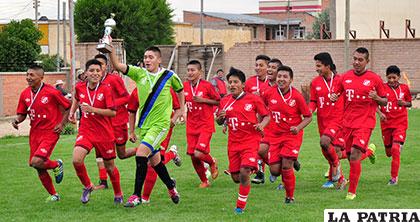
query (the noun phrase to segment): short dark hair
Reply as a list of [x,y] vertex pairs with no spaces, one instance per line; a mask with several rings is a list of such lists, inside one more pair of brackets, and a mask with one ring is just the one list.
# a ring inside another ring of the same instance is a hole
[[224,72],[224,70],[220,68],[220,69],[217,70],[216,73],[221,72],[219,71]]
[[102,54],[98,54],[96,55],[95,55],[94,59],[101,59],[105,60],[105,64],[107,64],[108,60],[106,56],[107,55]]
[[235,76],[239,78],[242,83],[244,83],[246,81],[246,77],[244,73],[240,70],[233,67],[231,67],[229,71],[229,72],[226,77],[228,81],[231,76]]
[[154,46],[149,46],[151,47],[146,48],[145,52],[148,51],[152,51],[156,53],[158,53],[159,57],[161,57],[161,51],[158,47]]
[[331,71],[332,70],[332,66],[334,63],[331,56],[328,52],[323,52],[319,53],[314,56],[314,60],[320,61],[323,65],[328,66],[330,66]]
[[283,65],[281,61],[282,60],[276,59],[278,58],[274,58],[270,60],[269,63],[276,63],[278,66],[279,67]]
[[355,52],[357,52],[361,54],[365,54],[366,55],[365,58],[368,59],[369,59],[369,53],[368,49],[363,47],[360,47],[356,49]]
[[280,66],[277,71],[279,72],[280,71],[287,71],[289,74],[291,79],[293,79],[293,70],[288,66],[282,65],[284,66]]
[[92,60],[88,60],[85,65],[85,70],[88,70],[91,65],[99,65],[101,68],[102,64],[100,61],[99,61],[95,59],[90,59]]
[[400,72],[401,72],[398,66],[394,65],[389,66],[386,70],[386,75],[393,74],[397,74],[395,75],[400,76]]
[[267,65],[270,60],[270,56],[269,58],[267,55],[258,55],[257,57],[256,55],[255,61],[259,60],[263,60],[266,61]]
[[187,67],[189,65],[197,65],[199,68],[200,71],[202,68],[201,63],[197,60],[191,60],[187,63]]
[[31,64],[28,69],[31,69],[37,71],[41,71],[41,74],[44,75],[44,69],[41,65],[35,64]]

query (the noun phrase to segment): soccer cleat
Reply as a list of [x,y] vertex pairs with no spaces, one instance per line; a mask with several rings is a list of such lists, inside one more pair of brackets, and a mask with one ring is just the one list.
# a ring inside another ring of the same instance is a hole
[[142,197],[141,199],[141,203],[144,204],[149,204],[150,203],[150,199],[147,199]]
[[60,197],[58,194],[53,194],[55,195],[52,195],[48,197],[47,197],[45,202],[47,203],[60,201],[61,198]]
[[276,190],[283,190],[284,189],[284,185],[280,182],[278,186],[277,185]]
[[210,183],[208,181],[206,182],[201,182],[199,186],[199,188],[206,188],[210,187]]
[[334,173],[332,176],[332,180],[333,182],[337,182],[341,177],[341,164],[339,163],[336,168],[336,172],[334,176]]
[[131,195],[127,201],[124,205],[124,207],[130,207],[132,208],[137,206],[141,204],[141,202],[138,196],[136,195]]
[[293,167],[295,170],[296,171],[300,171],[301,165],[299,161],[298,160],[294,161],[293,166]]
[[376,145],[372,143],[370,145],[369,143],[368,149],[371,150],[372,154],[368,157],[371,163],[374,164],[375,164],[376,160]]
[[227,168],[225,171],[224,169],[224,174],[230,176],[231,174],[229,170]]
[[391,178],[388,183],[388,185],[393,186],[393,185],[397,185],[398,183],[398,177],[394,178]]
[[124,202],[123,196],[115,196],[114,199],[114,204],[119,205],[119,204],[123,204]]
[[180,167],[182,164],[181,156],[178,153],[178,149],[176,145],[172,145],[169,150],[170,151],[174,153],[175,155],[175,156],[172,161],[173,161],[176,166]]
[[244,213],[244,209],[238,207],[234,209],[234,213],[238,215],[243,214]]
[[277,176],[270,175],[269,179],[271,183],[273,183],[277,180]]
[[354,200],[356,198],[356,194],[354,194],[350,192],[348,192],[345,199],[348,200]]
[[252,183],[257,184],[264,184],[265,182],[265,177],[263,172],[259,171],[255,174],[257,175],[251,180]]
[[285,204],[293,204],[295,201],[296,200],[292,197],[286,197],[285,200]]
[[81,202],[84,204],[88,203],[89,201],[90,195],[93,190],[93,187],[91,186],[88,188],[83,188],[83,190],[81,198]]
[[168,192],[170,196],[170,197],[175,204],[178,204],[180,200],[180,198],[179,194],[176,189],[175,186],[173,189],[169,190],[168,191]]
[[58,184],[62,182],[64,175],[64,170],[63,161],[60,159],[58,159],[57,162],[58,162],[58,166],[55,168],[53,170],[55,178],[55,182]]
[[205,163],[204,164],[205,169],[206,167],[206,171],[205,174],[208,181],[211,177],[211,173],[209,169],[210,168],[209,164]]
[[95,190],[108,189],[108,187],[107,180],[100,180],[98,185],[94,187]]
[[322,186],[322,188],[328,188],[326,189],[333,188],[334,188],[334,183],[332,181],[329,181],[325,182]]
[[347,181],[344,177],[343,179],[338,181],[336,185],[336,189],[339,190],[343,190],[345,189],[348,182],[348,179]]
[[217,161],[214,157],[213,159],[214,163],[210,166],[210,170],[212,179],[215,180],[218,176],[219,172],[218,171],[218,166]]

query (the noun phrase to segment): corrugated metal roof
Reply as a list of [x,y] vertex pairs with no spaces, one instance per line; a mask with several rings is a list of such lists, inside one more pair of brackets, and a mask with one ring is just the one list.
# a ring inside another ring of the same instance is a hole
[[[230,23],[247,24],[254,24],[273,25],[279,25],[281,21],[276,20],[263,18],[255,16],[240,14],[227,13],[209,12],[204,12],[205,15],[213,17],[221,18],[226,20]],[[199,12],[195,12],[193,13],[198,13],[199,15]]]

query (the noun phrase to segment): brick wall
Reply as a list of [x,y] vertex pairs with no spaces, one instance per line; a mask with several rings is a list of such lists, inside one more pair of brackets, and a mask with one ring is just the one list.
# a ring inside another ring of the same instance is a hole
[[[265,54],[271,57],[279,58],[285,64],[293,68],[295,75],[293,85],[300,90],[301,85],[307,85],[315,75],[313,56],[320,52],[329,52],[332,56],[338,71],[340,73],[345,71],[344,64],[344,44],[342,40],[319,40],[317,41],[264,41],[244,43],[239,43],[228,50],[224,57],[226,70],[231,66],[243,70],[248,76],[254,74],[253,68],[255,57],[260,54]],[[370,61],[368,67],[385,79],[384,75],[386,68],[390,65],[396,65],[408,74],[411,82],[411,88],[415,90],[420,90],[420,39],[385,39],[381,40],[352,40],[350,44],[350,52],[352,52],[358,47],[365,47],[369,49],[370,53]]]
[[[183,21],[189,23],[191,23],[195,25],[200,25],[200,21],[201,21],[200,17],[200,13],[196,13],[187,11],[183,11]],[[204,15],[203,18],[204,23],[227,23],[227,20]]]
[[[26,73],[22,72],[9,72],[5,73],[0,73],[0,106],[1,104],[0,113],[0,117],[4,116],[8,116],[15,115],[20,93],[28,86],[26,80]],[[44,82],[53,85],[56,81],[60,79],[65,81],[66,77],[66,73],[64,72],[54,73],[56,72],[47,72],[44,76]]]

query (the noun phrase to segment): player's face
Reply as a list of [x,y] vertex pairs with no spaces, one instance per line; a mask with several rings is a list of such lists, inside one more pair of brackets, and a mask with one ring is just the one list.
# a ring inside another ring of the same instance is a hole
[[144,54],[143,62],[146,69],[150,72],[154,73],[158,71],[159,66],[161,62],[161,58],[158,52],[150,51],[146,51]]
[[353,67],[356,73],[362,73],[364,72],[369,61],[366,57],[366,54],[358,53],[359,52],[354,52],[353,57]]
[[280,70],[282,71],[278,71],[277,78],[277,80],[276,81],[279,88],[279,89],[283,90],[289,88],[290,84],[291,84],[292,80],[288,71]]
[[189,64],[187,67],[187,79],[190,81],[194,81],[198,80],[201,76],[201,71],[198,66],[199,65],[193,64]]
[[98,83],[101,80],[103,71],[102,72],[102,67],[98,65],[94,64],[93,64],[89,66],[85,73],[86,73],[86,76],[89,83],[94,84]]
[[217,73],[218,77],[222,78],[224,76],[224,72],[222,71],[220,71]]
[[394,87],[394,86],[398,86],[399,82],[400,76],[396,75],[398,74],[390,73],[392,74],[389,74],[386,76],[387,80],[389,86]]
[[29,86],[32,87],[38,87],[40,85],[43,78],[43,75],[41,70],[38,70],[28,69],[26,76],[26,80]]
[[236,76],[230,76],[229,80],[228,81],[228,85],[229,91],[233,94],[231,95],[237,96],[241,93],[242,93],[244,87],[244,83],[242,83],[240,79]]
[[260,77],[265,77],[267,73],[268,66],[267,61],[259,59],[261,60],[256,60],[254,69],[257,76]]
[[106,61],[105,60],[101,58],[97,58],[96,61],[97,59],[100,63],[101,62],[102,65],[101,66],[103,71],[105,72],[107,67]]
[[268,81],[275,82],[276,80],[277,75],[278,63],[269,63],[268,66],[267,73],[267,77]]
[[324,65],[321,61],[317,60],[316,59],[315,66],[316,71],[319,75],[326,76],[331,73],[331,71],[329,67],[329,66]]

